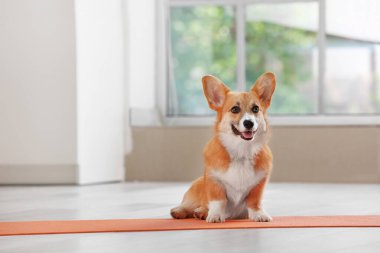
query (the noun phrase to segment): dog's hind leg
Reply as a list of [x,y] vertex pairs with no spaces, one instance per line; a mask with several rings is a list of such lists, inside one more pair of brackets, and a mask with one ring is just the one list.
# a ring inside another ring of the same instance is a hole
[[182,202],[179,206],[172,209],[170,213],[173,218],[179,219],[192,218],[195,216],[194,211],[200,208],[201,207],[204,201],[204,181],[203,177],[199,178],[193,182],[190,188],[185,194]]
[[207,218],[208,212],[208,208],[204,207],[205,206],[201,206],[197,208],[196,208],[193,213],[194,218],[201,219],[201,220],[205,220]]
[[178,206],[172,209],[171,209],[170,213],[173,218],[178,219],[192,218],[193,216],[194,210],[199,206],[195,200],[190,196],[189,191],[185,194],[185,195],[181,204]]
[[176,207],[172,209],[171,209],[170,213],[173,218],[178,219],[182,219],[191,218],[193,213],[193,211],[184,206],[180,205],[181,206]]

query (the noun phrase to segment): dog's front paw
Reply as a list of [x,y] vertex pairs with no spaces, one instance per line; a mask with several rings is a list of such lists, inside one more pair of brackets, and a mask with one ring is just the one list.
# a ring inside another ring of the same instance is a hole
[[254,210],[249,208],[248,211],[248,215],[249,219],[254,221],[257,222],[268,222],[272,221],[272,217],[263,210],[264,209]]
[[226,218],[225,211],[226,201],[210,201],[209,204],[209,209],[206,221],[212,223],[217,223],[224,222]]
[[206,219],[207,222],[214,223],[218,223],[225,222],[225,216],[223,214],[219,214],[215,213],[213,214],[209,213]]

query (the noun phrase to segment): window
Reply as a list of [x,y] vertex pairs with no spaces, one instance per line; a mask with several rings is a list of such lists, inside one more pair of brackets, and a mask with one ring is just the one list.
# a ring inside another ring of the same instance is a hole
[[248,5],[246,8],[245,38],[246,44],[246,75],[247,85],[252,84],[258,76],[269,70],[277,74],[278,83],[271,107],[271,114],[312,114],[318,112],[318,107],[317,87],[318,79],[318,37],[317,33],[318,29],[318,4],[315,2],[305,3],[304,2],[296,3],[256,4]]
[[[339,0],[329,0],[327,3],[326,28],[326,77],[324,85],[325,95],[325,109],[326,113],[335,114],[371,114],[380,113],[380,95],[379,91],[380,85],[380,32],[379,28],[380,20],[380,5],[379,1]],[[344,6],[343,10],[340,6]]]
[[211,73],[218,74],[220,78],[230,85],[231,89],[236,89],[236,43],[234,31],[236,29],[234,8],[231,6],[188,6],[184,7],[172,7],[170,10],[170,34],[169,61],[170,105],[168,108],[169,115],[200,115],[211,114],[203,95],[202,85],[200,85],[201,77],[206,73]]
[[167,35],[165,45],[165,99],[163,108],[167,117],[180,117],[211,116],[212,112],[208,107],[202,91],[201,77],[206,74],[213,74],[221,79],[234,90],[248,90],[259,75],[266,71],[273,71],[277,74],[278,83],[270,111],[272,116],[371,115],[380,113],[380,33],[377,28],[380,21],[380,2],[372,0],[361,1],[357,0],[303,0],[252,1],[206,0],[201,1],[167,0],[165,16],[167,21],[165,27]]

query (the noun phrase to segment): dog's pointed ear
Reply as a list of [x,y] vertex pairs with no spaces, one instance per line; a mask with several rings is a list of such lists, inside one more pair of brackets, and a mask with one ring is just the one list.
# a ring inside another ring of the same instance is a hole
[[267,108],[270,106],[272,96],[274,92],[276,85],[276,78],[273,72],[267,72],[263,74],[256,80],[256,81],[252,88],[251,87],[251,92],[253,92],[257,94],[262,104]]
[[229,89],[222,81],[215,77],[211,75],[207,75],[202,78],[203,90],[206,98],[211,109],[216,110],[220,109],[223,105],[225,101],[227,93],[229,92]]

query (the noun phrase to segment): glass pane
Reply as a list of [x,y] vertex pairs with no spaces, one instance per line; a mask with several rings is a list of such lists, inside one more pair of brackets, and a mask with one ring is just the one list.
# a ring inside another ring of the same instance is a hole
[[380,32],[379,28],[380,18],[380,3],[375,1],[343,0],[332,0],[327,2],[327,20],[326,27],[327,39],[326,62],[325,103],[325,112],[332,114],[368,114],[380,112],[379,103],[379,64]]
[[250,85],[254,82],[259,75],[266,71],[273,71],[277,76],[277,85],[270,111],[273,114],[300,114],[317,113],[317,107],[318,57],[317,39],[318,19],[318,3],[310,2],[312,3],[288,3],[256,4],[248,6],[246,13],[246,54],[247,52],[246,78]]
[[211,74],[217,76],[233,89],[236,87],[236,53],[234,8],[229,6],[196,6],[192,7],[170,7],[170,30],[169,53],[169,91],[168,112],[169,116],[178,115],[209,115],[212,113],[208,106],[203,94],[201,79],[204,74]]

